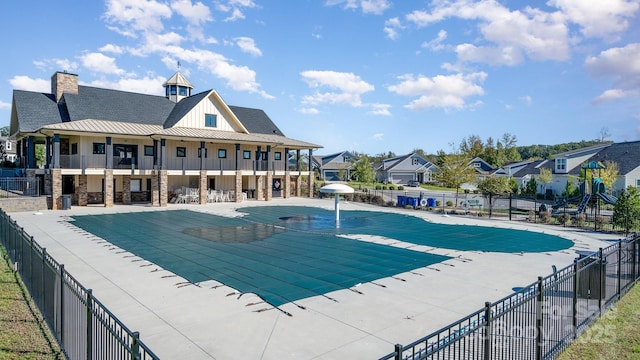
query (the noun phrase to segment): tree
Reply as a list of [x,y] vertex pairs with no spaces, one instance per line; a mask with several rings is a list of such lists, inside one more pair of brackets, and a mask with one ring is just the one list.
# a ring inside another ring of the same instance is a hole
[[484,146],[480,137],[474,134],[469,136],[468,138],[463,138],[460,144],[459,148],[462,153],[467,155],[470,159],[483,156],[484,150]]
[[539,179],[543,186],[543,193],[546,194],[546,188],[549,183],[553,180],[553,175],[551,170],[549,169],[544,168],[540,168],[540,173],[538,179]]
[[36,166],[41,167],[43,167],[45,163],[45,149],[44,144],[36,144],[35,149]]
[[512,188],[508,177],[503,177],[491,176],[493,177],[488,177],[478,182],[477,186],[482,194],[489,197],[489,203],[490,211],[491,213],[493,199],[493,195],[503,195],[512,193]]
[[630,186],[625,189],[623,189],[614,207],[614,216],[613,221],[615,226],[625,228],[627,233],[631,230],[640,228],[640,194],[635,186]]
[[601,178],[603,183],[607,189],[607,191],[611,191],[612,188],[617,179],[619,172],[619,168],[617,163],[609,160],[604,160],[603,164],[605,168],[600,170],[600,174],[599,174]]
[[532,195],[534,195],[534,197],[537,193],[537,182],[535,177],[532,177],[526,184],[525,190],[525,194]]
[[6,137],[10,135],[9,133],[10,131],[9,126],[5,126],[0,128],[0,136]]
[[353,166],[352,173],[352,178],[356,181],[367,184],[367,183],[371,183],[375,182],[375,174],[371,163],[368,156],[364,156],[356,162]]
[[441,150],[438,154],[438,158],[437,162],[438,170],[434,175],[435,180],[447,187],[451,188],[455,188],[456,192],[455,206],[457,206],[460,186],[465,183],[473,181],[476,177],[476,171],[468,165],[470,160],[465,154],[446,154]]

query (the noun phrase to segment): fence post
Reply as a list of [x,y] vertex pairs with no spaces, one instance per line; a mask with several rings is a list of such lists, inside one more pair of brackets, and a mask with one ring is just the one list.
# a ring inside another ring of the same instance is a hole
[[599,261],[598,259],[599,265],[599,294],[598,299],[599,317],[602,316],[602,299],[604,292],[604,286],[606,283],[605,274],[603,255],[603,249],[599,247]]
[[540,276],[538,276],[537,286],[536,307],[536,337],[535,356],[536,360],[542,360],[542,344],[543,322],[543,316],[542,312],[544,296],[543,287],[543,278]]
[[64,264],[60,264],[60,308],[59,312],[60,324],[60,334],[59,338],[61,347],[65,348],[64,343],[64,274],[65,270],[64,268]]
[[46,259],[47,251],[46,253],[46,248],[42,248],[42,255],[41,270],[41,274],[40,295],[40,304],[39,308],[44,312],[45,304],[45,297],[46,299],[45,292],[45,275]]
[[618,280],[617,289],[617,297],[619,301],[621,297],[621,286],[622,258],[622,242],[621,238],[618,242],[618,257],[617,278],[617,282]]
[[637,246],[638,238],[635,238],[633,241],[633,248],[632,252],[633,262],[633,281],[635,284],[635,282],[637,278]]
[[139,338],[140,334],[137,331],[132,333],[131,357],[132,360],[135,360],[140,359],[139,342]]
[[400,360],[402,359],[403,345],[399,344],[396,344],[394,350],[395,353],[394,360]]
[[92,297],[93,299],[92,293],[92,289],[87,289],[86,300],[86,327],[87,325],[86,334],[86,360],[92,360]]
[[491,302],[485,302],[485,312],[484,316],[485,320],[484,346],[484,360],[491,360],[491,355],[492,351],[491,346],[491,327],[492,323],[491,318]]
[[573,338],[577,340],[578,333],[577,328],[578,324],[577,303],[578,281],[578,260],[574,258],[573,269],[573,280],[574,286],[573,290],[572,311],[572,319],[573,333],[574,331]]

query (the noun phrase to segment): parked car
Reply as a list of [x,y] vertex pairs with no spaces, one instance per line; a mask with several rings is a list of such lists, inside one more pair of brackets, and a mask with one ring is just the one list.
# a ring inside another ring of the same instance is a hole
[[407,184],[407,186],[415,187],[419,187],[420,186],[420,182],[417,180],[410,180]]

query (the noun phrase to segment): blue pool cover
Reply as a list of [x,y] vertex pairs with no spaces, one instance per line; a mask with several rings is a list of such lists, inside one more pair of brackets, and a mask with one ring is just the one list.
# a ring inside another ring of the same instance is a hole
[[244,293],[255,293],[274,306],[333,291],[352,287],[357,284],[391,276],[443,261],[449,257],[338,237],[342,233],[379,235],[417,244],[466,250],[507,251],[552,251],[571,246],[571,242],[560,238],[543,234],[520,231],[470,226],[457,226],[433,224],[414,217],[388,213],[359,211],[341,211],[340,227],[336,228],[333,212],[315,207],[246,207],[239,210],[246,215],[235,219],[186,210],[163,211],[74,216],[73,224],[194,283],[215,280]]

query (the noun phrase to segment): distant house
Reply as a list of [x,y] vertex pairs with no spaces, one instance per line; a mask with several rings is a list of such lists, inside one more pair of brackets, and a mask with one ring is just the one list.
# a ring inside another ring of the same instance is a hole
[[318,170],[320,174],[320,178],[326,181],[347,181],[350,177],[350,173],[352,169],[354,159],[352,154],[346,150],[338,153],[327,155],[319,155],[313,156],[312,164],[312,168]]
[[7,137],[0,137],[0,142],[2,145],[4,154],[3,154],[1,159],[0,160],[1,161],[6,161],[10,162],[15,163],[16,159],[17,159],[16,150],[16,141],[12,140]]
[[415,153],[404,155],[386,159],[376,168],[376,176],[378,181],[386,183],[399,184],[406,184],[412,180],[416,180],[422,183],[426,183],[433,182],[433,175],[437,170],[437,166],[419,155]]
[[478,175],[478,179],[481,180],[490,175],[494,173],[496,169],[483,159],[479,157],[476,157],[469,162],[469,166],[475,169]]
[[531,178],[536,177],[540,174],[540,169],[548,169],[553,173],[553,180],[545,186],[547,192],[553,195],[560,195],[566,189],[567,181],[573,181],[576,185],[580,180],[582,166],[587,163],[594,162],[602,164],[606,161],[614,162],[618,165],[619,171],[618,177],[611,190],[614,194],[618,194],[621,190],[629,186],[635,186],[640,188],[640,141],[630,142],[599,144],[558,154],[551,160],[525,161],[506,165],[494,173],[498,176],[509,176],[514,178],[518,183],[520,187],[524,187]]

